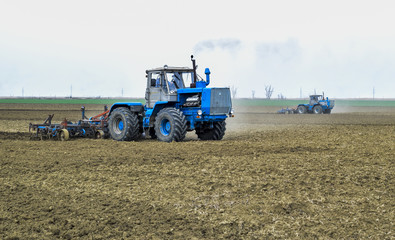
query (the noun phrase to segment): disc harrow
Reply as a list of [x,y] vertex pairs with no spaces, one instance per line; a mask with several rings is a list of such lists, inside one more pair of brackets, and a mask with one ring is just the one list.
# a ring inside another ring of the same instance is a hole
[[108,115],[109,111],[105,105],[104,112],[96,116],[89,118],[85,117],[85,107],[83,106],[81,107],[82,115],[82,119],[75,123],[72,122],[65,119],[59,124],[53,124],[52,122],[54,114],[48,116],[44,122],[40,124],[29,124],[29,132],[33,132],[31,138],[34,139],[44,140],[49,139],[65,141],[69,140],[71,138],[82,137],[99,139],[108,137]]

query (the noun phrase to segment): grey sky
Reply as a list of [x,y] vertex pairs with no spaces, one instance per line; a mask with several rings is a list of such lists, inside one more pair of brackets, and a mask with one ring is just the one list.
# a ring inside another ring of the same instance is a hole
[[16,1],[0,1],[0,96],[21,96],[23,88],[25,96],[68,96],[73,85],[73,96],[94,96],[113,97],[120,96],[123,88],[124,97],[143,97],[145,92],[145,70],[166,64],[174,66],[191,66],[190,55],[194,54],[197,60],[199,74],[203,75],[204,67],[210,67],[213,86],[237,86],[239,97],[251,97],[251,91],[255,90],[255,97],[264,97],[264,85],[273,85],[275,97],[280,93],[289,98],[299,97],[301,88],[304,97],[312,93],[325,91],[326,95],[339,98],[372,97],[372,90],[375,86],[376,97],[394,98],[395,80],[395,13],[395,3],[391,1],[294,1],[290,0],[276,1],[212,1],[161,0],[121,1]]

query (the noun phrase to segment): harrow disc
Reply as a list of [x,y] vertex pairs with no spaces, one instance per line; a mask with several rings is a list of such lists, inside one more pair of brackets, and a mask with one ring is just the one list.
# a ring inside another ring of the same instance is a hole
[[97,130],[95,134],[95,139],[102,139],[106,136],[105,135],[104,131],[100,130]]

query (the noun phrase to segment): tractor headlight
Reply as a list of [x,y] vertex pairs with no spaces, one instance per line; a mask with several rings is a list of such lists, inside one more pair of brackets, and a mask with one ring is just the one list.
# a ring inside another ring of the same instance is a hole
[[198,116],[201,116],[202,114],[202,110],[198,110],[197,112]]
[[232,107],[229,113],[229,117],[234,117],[234,110]]

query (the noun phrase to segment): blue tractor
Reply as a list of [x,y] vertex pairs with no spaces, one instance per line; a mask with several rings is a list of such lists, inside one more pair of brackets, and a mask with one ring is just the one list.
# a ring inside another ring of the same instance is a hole
[[320,114],[322,113],[326,114],[330,114],[334,106],[334,100],[329,100],[328,97],[325,99],[324,95],[310,95],[310,100],[308,104],[299,104],[297,108],[297,113],[301,114],[310,113]]
[[221,140],[225,134],[226,126],[225,120],[228,116],[233,117],[233,113],[230,90],[229,88],[208,88],[210,81],[210,69],[205,69],[206,81],[196,74],[196,64],[192,55],[191,57],[193,68],[164,66],[146,71],[147,86],[145,96],[146,104],[131,102],[120,102],[112,105],[109,112],[108,131],[112,138],[119,141],[131,141],[139,139],[143,135],[150,135],[152,139],[157,139],[164,142],[181,141],[185,138],[187,131],[195,131],[199,139],[204,140]]

